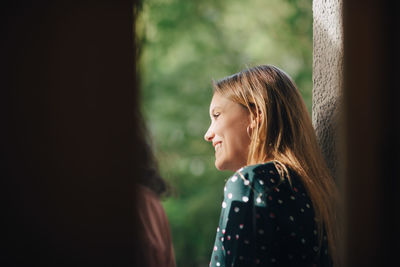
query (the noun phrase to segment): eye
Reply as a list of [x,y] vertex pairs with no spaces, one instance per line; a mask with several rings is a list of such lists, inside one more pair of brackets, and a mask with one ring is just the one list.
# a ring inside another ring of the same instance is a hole
[[221,114],[219,112],[215,112],[217,113],[212,114],[212,116],[214,119],[219,118],[217,117]]

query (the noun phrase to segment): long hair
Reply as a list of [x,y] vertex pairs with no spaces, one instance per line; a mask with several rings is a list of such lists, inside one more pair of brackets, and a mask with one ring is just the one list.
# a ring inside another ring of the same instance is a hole
[[301,96],[295,84],[285,72],[272,65],[262,65],[245,70],[214,83],[214,93],[218,93],[237,103],[241,104],[249,111],[253,125],[249,133],[251,139],[247,163],[249,165],[275,160],[290,168],[299,176],[307,191],[314,207],[320,242],[322,242],[323,231],[326,230],[330,253],[334,262],[338,261],[337,244],[338,235],[336,210],[337,196],[337,190],[334,182],[323,159],[307,109]]
[[159,169],[158,162],[154,154],[152,147],[152,142],[149,131],[142,115],[140,111],[136,110],[134,114],[137,122],[135,134],[135,140],[138,140],[136,147],[137,154],[140,155],[140,159],[141,163],[137,171],[138,183],[150,189],[160,198],[169,196],[171,192],[171,188],[169,184],[160,174]]

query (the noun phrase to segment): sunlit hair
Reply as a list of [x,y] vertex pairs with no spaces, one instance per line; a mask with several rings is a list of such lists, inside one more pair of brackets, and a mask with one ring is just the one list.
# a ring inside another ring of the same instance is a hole
[[337,193],[334,181],[330,175],[319,148],[309,114],[302,98],[295,84],[286,73],[274,66],[268,65],[262,65],[245,70],[214,83],[214,92],[226,97],[232,101],[241,104],[250,112],[252,124],[248,132],[251,139],[247,163],[249,165],[275,160],[297,173],[309,194],[314,208],[319,232],[320,242],[325,228],[327,235],[330,252],[334,262],[338,261],[337,244],[338,234],[336,213]]

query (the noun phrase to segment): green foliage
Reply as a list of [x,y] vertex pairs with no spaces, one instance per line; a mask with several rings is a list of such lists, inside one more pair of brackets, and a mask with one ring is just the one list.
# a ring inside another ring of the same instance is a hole
[[232,173],[217,171],[214,166],[214,149],[202,139],[209,125],[208,107],[212,96],[211,82],[240,71],[247,66],[262,64],[273,64],[285,70],[297,83],[307,105],[311,111],[312,69],[312,0],[222,0],[218,1],[210,0],[195,1],[181,0],[145,0],[137,26],[142,50],[140,59],[142,90],[142,108],[150,128],[162,175],[167,179],[174,189],[174,195],[163,202],[170,221],[177,262],[177,266],[206,266],[209,261],[218,223],[224,182]]

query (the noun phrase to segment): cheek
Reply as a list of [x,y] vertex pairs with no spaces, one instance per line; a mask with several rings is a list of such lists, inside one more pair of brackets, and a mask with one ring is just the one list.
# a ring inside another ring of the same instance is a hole
[[249,138],[247,133],[246,128],[241,127],[237,127],[232,133],[231,140],[230,147],[233,153],[240,153],[242,154],[247,152],[248,151],[248,147],[250,143],[250,138]]
[[250,139],[246,131],[247,130],[245,130],[241,132],[239,136],[238,134],[238,148],[244,153],[248,151],[248,148],[250,144]]

